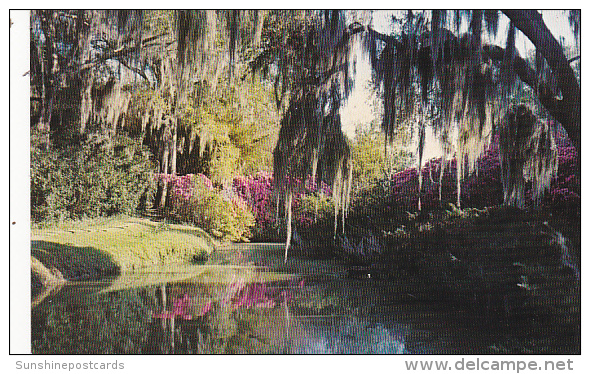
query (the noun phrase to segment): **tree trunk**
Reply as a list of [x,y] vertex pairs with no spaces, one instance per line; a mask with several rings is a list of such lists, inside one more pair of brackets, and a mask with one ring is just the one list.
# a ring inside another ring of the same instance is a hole
[[[166,141],[162,157],[162,162],[161,173],[166,174],[168,173],[169,150],[169,145]],[[158,205],[159,208],[163,208],[165,206],[166,200],[167,195],[168,183],[167,181],[163,181],[162,186],[162,191]]]
[[52,113],[57,89],[58,79],[58,75],[60,71],[57,53],[55,43],[55,28],[53,19],[55,15],[53,11],[40,11],[40,22],[45,41],[40,51],[42,75],[42,94],[41,111],[39,121],[37,127],[43,134],[46,145],[48,148],[50,144],[50,136]]
[[[98,16],[95,11],[81,10],[78,13],[78,30],[79,34],[78,45],[78,65],[82,66],[90,61],[91,57],[91,32],[96,26],[95,21]],[[80,108],[80,134],[84,134],[87,126],[91,118],[93,101],[91,93],[94,75],[92,69],[80,70],[80,95],[81,99]],[[86,13],[89,12],[90,25],[86,26]]]
[[539,12],[535,10],[502,10],[506,14],[518,29],[523,32],[541,53],[551,68],[553,73],[556,77],[557,83],[562,95],[562,99],[556,99],[556,107],[550,112],[563,126],[566,130],[569,137],[579,153],[581,144],[581,115],[580,86],[561,46],[546,26]]
[[286,216],[287,226],[287,235],[285,247],[284,263],[287,263],[288,251],[291,244],[292,234],[292,197],[293,193],[291,189],[289,189],[286,203],[286,207],[287,211],[286,210],[287,218]]
[[173,126],[172,132],[173,132],[172,136],[170,168],[170,173],[174,176],[176,176],[177,172],[177,164],[178,142],[178,116],[175,116]]

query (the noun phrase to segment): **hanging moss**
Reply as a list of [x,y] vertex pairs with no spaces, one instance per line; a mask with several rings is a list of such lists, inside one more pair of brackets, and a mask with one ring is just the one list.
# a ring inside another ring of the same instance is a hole
[[[346,25],[344,15],[339,11],[311,12],[302,31],[286,38],[292,43],[299,39],[301,44],[287,44],[291,58],[286,61],[284,52],[277,51],[273,57],[280,67],[281,74],[294,74],[290,87],[282,86],[283,95],[289,90],[289,103],[281,122],[281,128],[274,154],[274,182],[277,193],[286,199],[285,206],[288,226],[287,231],[291,232],[291,204],[289,200],[293,193],[298,193],[296,180],[305,181],[308,177],[323,181],[332,186],[336,212],[335,225],[339,216],[344,219],[346,209],[349,203],[350,181],[352,175],[349,146],[342,131],[339,112],[342,102],[350,92],[352,87],[350,55],[351,55],[351,31]],[[289,247],[291,236],[288,234],[285,255]],[[288,67],[287,71],[282,69]]]
[[[477,160],[488,147],[495,125],[499,124],[511,102],[516,82],[515,61],[520,61],[515,48],[515,25],[509,25],[505,52],[500,60],[483,46],[482,35],[485,30],[495,36],[498,26],[498,11],[459,11],[454,14],[456,34],[446,29],[447,13],[440,11],[433,11],[429,29],[420,14],[409,13],[402,23],[402,32],[398,36],[381,34],[368,26],[364,38],[364,47],[370,57],[375,84],[382,88],[384,111],[382,128],[390,138],[400,126],[410,126],[416,129],[418,163],[421,168],[424,143],[424,125],[432,126],[436,135],[445,142],[446,159],[457,158],[457,206],[461,201],[461,180],[467,175],[477,170]],[[541,58],[537,65],[538,76],[535,81],[545,90],[554,79]],[[470,20],[468,33],[458,37],[462,20],[466,17]],[[537,175],[533,179],[540,181],[538,188],[543,190],[544,173],[534,173],[532,169],[523,173]],[[550,146],[545,136],[545,142],[537,142],[539,147]],[[545,163],[551,165],[548,157]]]
[[525,203],[525,186],[529,181],[532,185],[533,200],[538,203],[543,196],[544,192],[549,189],[553,177],[557,172],[557,148],[547,121],[539,120],[529,108],[522,104],[512,107],[505,117],[500,129],[500,161],[502,169],[502,179],[505,204],[522,208]]

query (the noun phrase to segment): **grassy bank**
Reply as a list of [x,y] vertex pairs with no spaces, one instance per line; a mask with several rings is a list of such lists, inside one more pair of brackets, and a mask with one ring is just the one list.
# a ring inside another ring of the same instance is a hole
[[123,216],[103,219],[84,220],[45,227],[32,227],[32,255],[49,268],[56,268],[67,280],[94,279],[148,266],[165,264],[199,262],[205,260],[214,249],[215,241],[204,231],[195,227],[151,221],[147,219]]

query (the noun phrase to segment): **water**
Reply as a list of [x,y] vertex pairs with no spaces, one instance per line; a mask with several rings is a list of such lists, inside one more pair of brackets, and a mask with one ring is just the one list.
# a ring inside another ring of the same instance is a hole
[[116,278],[92,282],[71,283],[50,292],[32,310],[32,353],[101,354],[209,354],[213,353],[250,354],[350,354],[481,353],[508,352],[513,341],[522,342],[512,329],[491,323],[487,316],[460,308],[450,302],[430,300],[417,294],[404,282],[363,277],[351,278],[344,267],[333,262],[293,258],[283,265],[281,246],[249,244],[231,248],[218,254],[212,264],[149,269],[143,272],[123,274]]

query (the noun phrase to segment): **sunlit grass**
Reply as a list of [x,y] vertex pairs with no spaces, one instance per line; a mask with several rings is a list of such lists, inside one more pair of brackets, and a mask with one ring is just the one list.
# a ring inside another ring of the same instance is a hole
[[[109,256],[123,270],[134,269],[151,265],[190,262],[197,258],[207,257],[213,250],[215,242],[208,234],[199,228],[172,224],[153,222],[146,219],[120,216],[115,218],[86,220],[69,223],[61,223],[51,227],[38,227],[32,229],[33,251],[37,250],[35,243],[42,241],[76,248],[92,248]],[[55,256],[66,255],[65,251],[50,254]]]

